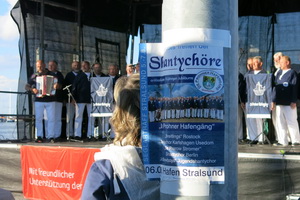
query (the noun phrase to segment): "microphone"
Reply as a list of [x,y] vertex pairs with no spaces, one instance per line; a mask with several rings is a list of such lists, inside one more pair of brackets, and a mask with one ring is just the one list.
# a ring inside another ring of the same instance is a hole
[[65,90],[72,86],[72,84],[69,85],[63,88],[63,90]]

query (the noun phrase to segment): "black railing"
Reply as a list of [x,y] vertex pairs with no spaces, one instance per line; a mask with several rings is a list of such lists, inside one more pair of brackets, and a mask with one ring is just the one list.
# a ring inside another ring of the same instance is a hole
[[[25,92],[4,91],[0,91],[0,94],[12,94],[17,95],[17,98],[13,101],[16,101],[15,106],[16,110],[15,111],[8,114],[9,113],[0,113],[0,141],[2,142],[18,140],[19,141],[24,141],[30,139],[32,139],[32,133],[34,129],[34,115],[32,115],[30,110],[28,107],[29,103],[28,100],[28,96],[31,96],[31,93]],[[10,103],[8,99],[7,100],[5,99],[6,104],[2,104],[3,108],[9,104]],[[11,109],[12,105],[11,107],[8,109]],[[15,122],[13,123],[10,122]]]

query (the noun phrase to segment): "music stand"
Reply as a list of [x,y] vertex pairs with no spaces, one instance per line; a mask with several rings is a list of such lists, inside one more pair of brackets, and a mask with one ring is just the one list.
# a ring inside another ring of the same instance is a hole
[[270,146],[271,144],[271,143],[267,136],[269,132],[268,126],[268,122],[266,118],[264,118],[263,121],[263,128],[262,132],[257,135],[254,139],[255,140],[252,140],[249,144],[249,146],[252,146],[253,142],[256,141],[262,134],[262,140],[264,145],[265,140],[265,138]]
[[104,129],[105,123],[103,119],[107,117],[111,117],[112,115],[112,113],[91,113],[90,116],[93,117],[97,117],[101,118],[101,122],[98,123],[101,124],[101,129],[102,127],[103,133],[101,133],[105,136],[107,141],[110,142],[111,142],[110,134],[111,130],[110,129],[105,132]]
[[[110,128],[106,127],[107,123],[106,123],[105,119],[112,116],[112,112],[113,94],[113,81],[111,77],[92,77],[91,80],[91,91],[92,111],[89,117],[99,117],[99,128],[101,128],[102,136],[106,137],[107,141],[111,141],[110,136],[110,130],[105,130],[106,128]],[[98,132],[99,134],[99,130],[98,128]]]
[[[76,106],[76,102],[69,88],[72,86],[71,84],[69,85],[64,88],[63,89],[63,90],[67,90],[68,94],[68,98],[67,113],[67,123],[66,121],[67,125],[70,119],[69,118],[70,114],[71,98],[72,96],[72,100],[73,98]],[[70,130],[69,131],[68,129],[67,140],[70,142],[84,142],[81,140],[71,139],[70,136]],[[70,128],[70,127],[69,125],[69,130]]]

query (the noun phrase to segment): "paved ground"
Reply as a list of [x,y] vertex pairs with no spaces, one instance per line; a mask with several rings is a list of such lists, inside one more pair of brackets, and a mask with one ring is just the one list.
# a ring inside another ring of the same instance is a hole
[[[49,146],[70,146],[74,147],[95,148],[100,148],[104,146],[104,145],[109,143],[106,141],[98,142],[83,142],[85,143],[77,142],[67,142],[53,143],[55,144],[49,143],[45,143],[39,144],[30,142],[24,143],[17,143],[13,144],[9,143],[0,143],[0,188],[2,188],[11,191],[16,200],[24,200],[22,192],[22,185],[20,155],[20,148],[22,145]],[[274,154],[279,155],[283,153],[282,149],[286,153],[296,154],[300,154],[300,146],[294,147],[289,146],[284,148],[280,147],[275,147],[268,145],[251,145],[244,144],[239,146],[239,153],[247,153],[270,154]],[[241,164],[239,160],[239,168]],[[239,174],[243,172],[239,172]]]
[[83,142],[85,143],[77,142],[69,142],[53,143],[55,144],[49,143],[45,143],[39,144],[30,142],[26,143],[13,143],[15,144],[7,143],[0,143],[0,188],[11,191],[16,200],[24,200],[22,190],[22,176],[21,172],[20,153],[20,148],[22,145],[49,146],[70,146],[74,147],[95,148],[100,148],[109,143],[105,142],[107,141],[98,142]]

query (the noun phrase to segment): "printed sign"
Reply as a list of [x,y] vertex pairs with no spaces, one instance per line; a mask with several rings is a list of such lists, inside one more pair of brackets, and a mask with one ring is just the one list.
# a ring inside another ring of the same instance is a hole
[[272,74],[263,73],[261,74],[248,74],[245,76],[246,80],[247,88],[247,97],[246,110],[247,118],[271,118],[270,108],[271,106],[272,88],[271,84]]
[[108,77],[92,77],[91,80],[91,89],[92,105],[93,103],[92,109],[92,113],[112,113],[113,97],[113,82],[112,78]]
[[68,147],[53,147],[21,146],[21,153],[22,177],[23,193],[25,198],[30,199],[80,199],[83,187],[86,177],[91,165],[94,161],[94,154],[101,149],[74,148]]
[[184,178],[189,179],[201,179],[210,180],[211,183],[224,183],[225,172],[224,171],[224,123],[223,119],[224,109],[224,77],[223,54],[223,47],[212,46],[195,43],[165,47],[163,44],[140,44],[141,82],[141,109],[143,158],[147,175],[149,179],[180,179]]

